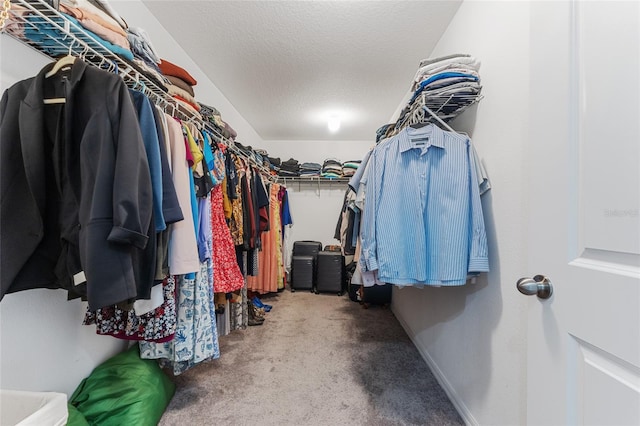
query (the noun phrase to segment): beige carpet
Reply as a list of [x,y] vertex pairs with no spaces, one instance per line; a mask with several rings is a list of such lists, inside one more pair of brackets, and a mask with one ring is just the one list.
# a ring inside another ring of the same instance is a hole
[[236,331],[220,339],[221,358],[198,366],[173,379],[177,385],[176,392],[159,425],[440,425],[463,424],[462,420],[389,308],[372,307],[366,310],[346,296],[339,297],[333,294],[318,295],[300,291],[291,294],[288,290],[271,297],[265,297],[263,301],[274,306],[263,325]]

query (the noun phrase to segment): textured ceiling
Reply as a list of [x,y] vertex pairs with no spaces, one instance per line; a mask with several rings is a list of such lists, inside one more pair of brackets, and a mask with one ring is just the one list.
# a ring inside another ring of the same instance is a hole
[[[147,7],[264,140],[374,140],[376,128],[386,123],[406,93],[420,60],[428,56],[457,10],[462,1],[155,1],[144,1]],[[332,135],[327,128],[327,119],[330,114],[338,114],[342,120],[341,129]]]

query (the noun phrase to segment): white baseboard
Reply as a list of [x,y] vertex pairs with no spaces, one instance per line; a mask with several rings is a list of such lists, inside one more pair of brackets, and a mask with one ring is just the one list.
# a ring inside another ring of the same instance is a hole
[[398,320],[411,340],[414,344],[425,361],[438,382],[445,392],[464,421],[466,425],[473,426],[479,426],[479,424],[457,393],[449,381],[425,348],[421,347],[415,339],[416,334],[400,315],[396,311],[392,305],[392,311],[394,315]]

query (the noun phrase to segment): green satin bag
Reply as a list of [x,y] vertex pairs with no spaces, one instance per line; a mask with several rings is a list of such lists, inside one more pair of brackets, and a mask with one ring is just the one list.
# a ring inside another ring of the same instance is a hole
[[116,355],[94,369],[90,375],[82,381],[71,397],[69,403],[76,407],[90,425],[118,425],[156,426],[170,401],[175,391],[175,385],[166,375],[154,360],[144,360],[139,357],[138,345],[134,345],[128,350]]
[[77,408],[70,403],[68,403],[68,415],[67,426],[90,426],[82,414],[78,410]]

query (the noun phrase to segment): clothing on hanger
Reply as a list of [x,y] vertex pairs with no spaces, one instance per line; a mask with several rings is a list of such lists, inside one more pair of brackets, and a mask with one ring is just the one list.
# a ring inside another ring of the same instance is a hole
[[469,139],[455,133],[445,132],[432,124],[419,129],[405,128],[396,136],[375,148],[370,158],[366,184],[367,188],[361,232],[362,241],[361,266],[363,271],[377,271],[380,281],[402,286],[419,284],[449,286],[464,285],[468,274],[489,271],[486,235],[473,157]]
[[[80,283],[87,282],[86,296],[92,310],[135,298],[137,293],[135,270],[138,259],[132,254],[137,250],[144,250],[148,242],[148,232],[152,217],[152,190],[149,167],[134,107],[124,82],[116,75],[90,66],[77,59],[71,67],[66,86],[67,101],[64,115],[60,114],[61,105],[42,105],[47,91],[61,90],[62,80],[58,75],[45,80],[44,76],[54,65],[48,63],[35,78],[19,82],[4,92],[1,110],[2,120],[0,127],[1,140],[14,142],[2,145],[2,237],[2,294],[32,288],[65,288],[83,293]],[[70,129],[83,129],[75,133]],[[123,270],[122,265],[132,265]],[[42,127],[32,123],[43,123]]]

